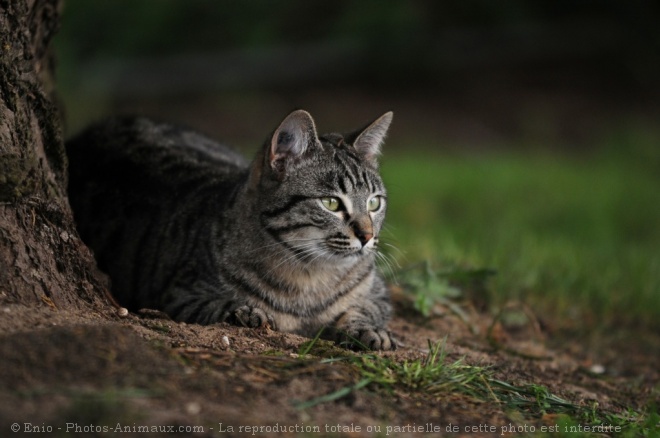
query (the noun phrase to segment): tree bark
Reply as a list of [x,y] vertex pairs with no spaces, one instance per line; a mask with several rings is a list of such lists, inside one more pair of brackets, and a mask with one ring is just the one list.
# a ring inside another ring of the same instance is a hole
[[102,275],[96,270],[92,255],[78,237],[66,194],[66,174],[67,162],[62,138],[61,119],[54,97],[53,60],[50,42],[59,25],[61,0],[0,0],[0,304],[44,305],[61,309],[99,309],[107,305],[103,295],[106,290]]

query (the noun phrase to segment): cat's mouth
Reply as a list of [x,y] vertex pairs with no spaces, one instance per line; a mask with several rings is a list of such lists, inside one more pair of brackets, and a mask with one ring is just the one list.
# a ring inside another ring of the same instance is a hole
[[332,255],[344,258],[357,257],[363,256],[368,254],[372,252],[375,248],[375,242],[369,242],[364,245],[360,243],[356,244],[347,240],[345,244],[339,245],[335,242],[327,241],[325,245],[327,249]]

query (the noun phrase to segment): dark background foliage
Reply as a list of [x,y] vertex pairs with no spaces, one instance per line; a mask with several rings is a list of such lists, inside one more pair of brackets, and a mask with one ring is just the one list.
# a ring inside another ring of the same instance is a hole
[[[262,121],[269,126],[292,106],[312,106],[320,100],[334,100],[342,108],[378,101],[381,106],[422,108],[401,113],[404,121],[395,132],[417,131],[424,137],[468,143],[500,143],[514,139],[549,139],[555,146],[576,140],[582,147],[614,122],[618,126],[635,120],[647,125],[657,112],[660,93],[660,5],[650,1],[522,1],[493,2],[486,0],[454,1],[303,1],[116,0],[111,2],[68,0],[58,41],[59,83],[66,101],[77,100],[78,105],[70,105],[69,121],[72,131],[108,112],[150,109],[126,101],[167,100],[167,116],[180,118],[173,107],[189,112],[186,103],[201,108],[200,96],[215,96],[219,124],[228,111],[240,120],[252,115],[260,120],[261,93],[275,93],[282,103],[273,107],[274,117]],[[97,102],[93,107],[77,112],[81,102]],[[237,142],[251,142],[239,132]],[[212,123],[196,122],[213,131]],[[312,96],[311,90],[325,90]],[[246,93],[253,99],[245,104]]]

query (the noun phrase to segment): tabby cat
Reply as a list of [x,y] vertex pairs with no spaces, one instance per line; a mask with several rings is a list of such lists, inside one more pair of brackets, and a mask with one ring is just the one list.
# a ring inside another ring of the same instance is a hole
[[347,135],[333,134],[318,136],[311,114],[299,109],[286,116],[250,164],[236,152],[196,132],[143,118],[116,118],[92,127],[67,144],[70,166],[69,196],[81,237],[94,252],[99,266],[111,277],[112,291],[120,303],[131,310],[146,308],[162,310],[176,320],[204,324],[224,321],[249,327],[265,326],[313,337],[323,328],[325,336],[349,345],[387,350],[396,348],[396,342],[386,327],[391,313],[389,293],[375,266],[377,247],[386,208],[386,192],[378,171],[377,157],[393,116],[390,111],[363,129]]

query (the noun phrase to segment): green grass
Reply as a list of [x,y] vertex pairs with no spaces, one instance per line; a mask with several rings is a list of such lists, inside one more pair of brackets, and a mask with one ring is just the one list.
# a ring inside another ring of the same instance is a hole
[[[295,403],[296,409],[305,410],[317,405],[333,402],[365,387],[388,392],[396,390],[414,394],[422,394],[426,397],[442,397],[452,393],[457,393],[498,404],[504,412],[516,413],[522,420],[540,419],[545,414],[557,415],[557,424],[552,433],[577,433],[572,429],[584,431],[587,426],[591,431],[598,427],[615,427],[626,436],[641,436],[658,437],[658,416],[656,407],[649,407],[647,412],[630,411],[622,415],[604,411],[595,404],[573,403],[554,394],[545,386],[537,384],[513,384],[497,379],[489,367],[468,364],[461,359],[449,361],[446,354],[445,341],[429,344],[429,350],[426,356],[420,359],[399,362],[390,358],[372,354],[358,354],[326,347],[317,337],[303,346],[305,353],[300,360],[316,360],[317,356],[306,357],[309,353],[322,355],[320,362],[326,364],[340,362],[348,364],[358,371],[357,382],[334,391],[308,400]],[[577,436],[593,436],[592,433]],[[339,351],[338,356],[332,353]]]
[[455,156],[415,152],[411,154],[387,157],[383,166],[383,175],[388,187],[388,230],[383,236],[405,253],[405,258],[395,251],[391,251],[402,266],[429,259],[439,269],[493,269],[498,273],[487,281],[495,302],[501,304],[509,300],[522,300],[537,310],[547,312],[562,323],[589,326],[617,323],[657,326],[660,319],[660,168],[657,161],[640,161],[620,154],[595,158],[513,154],[474,156]]

